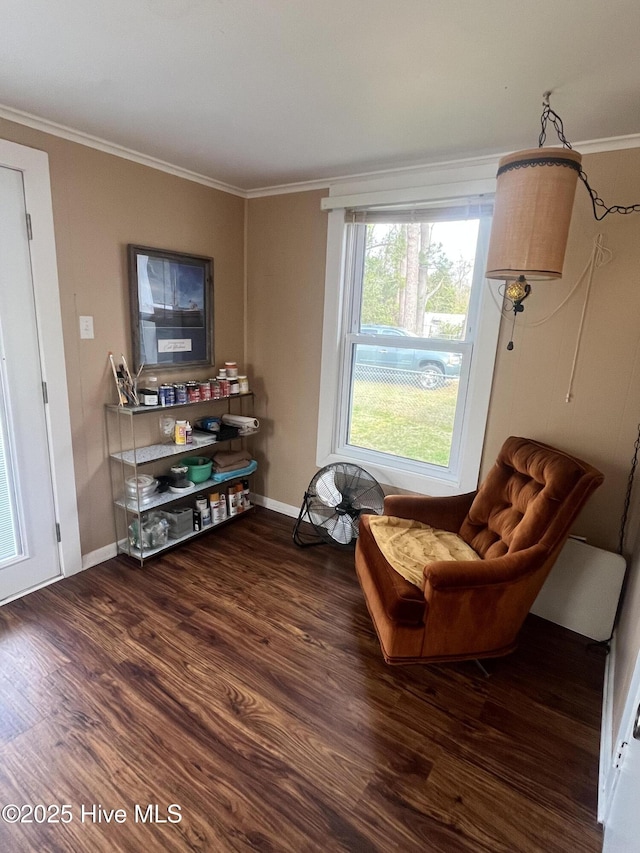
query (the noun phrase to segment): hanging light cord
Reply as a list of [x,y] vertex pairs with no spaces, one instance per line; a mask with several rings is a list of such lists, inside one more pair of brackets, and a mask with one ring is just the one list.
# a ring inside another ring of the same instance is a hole
[[602,235],[598,234],[595,240],[588,268],[589,272],[583,305],[581,314],[569,381],[566,397],[566,403],[571,402],[573,395],[573,387],[579,352],[584,326],[585,319],[594,273],[597,267],[604,265],[611,258],[611,254],[610,250],[604,248],[602,244]]
[[[592,203],[594,218],[599,222],[610,213],[628,214],[640,211],[640,203],[626,206],[620,205],[614,205],[607,207],[602,199],[590,185],[586,173],[580,168],[579,175],[588,192]],[[541,130],[538,143],[539,147],[543,147],[546,138],[547,122],[552,124],[563,147],[572,150],[572,146],[565,136],[562,118],[550,107],[549,98],[552,92],[548,91],[543,94],[543,110],[541,116]]]

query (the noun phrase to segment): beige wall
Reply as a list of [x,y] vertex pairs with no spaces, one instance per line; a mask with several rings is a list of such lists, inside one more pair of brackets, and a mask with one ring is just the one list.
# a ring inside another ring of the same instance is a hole
[[[108,467],[105,457],[104,402],[116,402],[107,360],[108,351],[131,358],[126,248],[128,242],[214,257],[216,357],[221,360],[243,357],[243,246],[244,200],[108,154],[0,119],[0,137],[45,151],[49,155],[65,352],[71,418],[82,553],[86,554],[114,542]],[[95,340],[79,339],[78,316],[93,315]]]
[[247,348],[250,374],[257,391],[257,411],[263,428],[254,441],[255,455],[259,462],[256,491],[276,501],[291,505],[300,504],[306,486],[316,469],[315,458],[321,356],[327,216],[320,211],[321,192],[309,192],[255,199],[248,201],[247,304]]

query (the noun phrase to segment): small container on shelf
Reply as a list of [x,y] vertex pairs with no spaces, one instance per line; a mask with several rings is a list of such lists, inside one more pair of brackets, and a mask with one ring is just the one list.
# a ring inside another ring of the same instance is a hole
[[175,436],[175,419],[171,417],[161,416],[159,420],[159,424],[160,434],[163,440],[169,442],[174,442]]
[[158,391],[147,388],[143,388],[138,391],[138,397],[140,405],[147,406],[157,406],[159,401],[158,395]]
[[159,387],[159,404],[162,406],[174,405],[176,401],[175,389],[173,385],[164,384]]
[[162,516],[167,520],[169,526],[168,533],[170,539],[177,539],[182,537],[193,531],[193,510],[189,507],[176,507],[162,512]]
[[182,464],[188,468],[188,479],[194,483],[201,483],[208,479],[211,475],[212,469],[212,459],[202,456],[195,456],[193,457],[188,457],[182,460]]
[[229,509],[229,516],[237,515],[244,510],[243,499],[243,488],[241,484],[235,484],[228,488],[227,496]]
[[132,546],[141,550],[146,549],[159,548],[167,545],[169,530],[169,524],[167,520],[163,518],[161,513],[151,513],[147,516],[136,519],[129,525],[129,542]]
[[200,515],[201,528],[211,525],[212,521],[211,509],[210,508],[208,498],[204,496],[200,496],[196,498],[196,510]]
[[187,402],[199,402],[201,399],[200,386],[199,382],[194,381],[186,382],[187,398]]
[[220,494],[220,522],[225,521],[228,517],[228,508],[226,495],[223,490]]
[[212,523],[214,524],[219,523],[222,519],[222,514],[220,504],[220,495],[218,492],[209,494],[209,503],[211,515]]
[[186,445],[186,436],[187,428],[186,430],[187,420],[176,420],[175,424],[174,435],[174,443],[177,445]]

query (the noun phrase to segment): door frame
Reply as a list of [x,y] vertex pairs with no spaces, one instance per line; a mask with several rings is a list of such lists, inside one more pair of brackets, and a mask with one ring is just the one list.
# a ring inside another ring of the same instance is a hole
[[63,337],[48,153],[0,138],[0,166],[22,171],[26,209],[31,218],[33,233],[30,242],[31,267],[42,378],[47,385],[48,403],[45,407],[49,455],[55,512],[61,536],[58,546],[62,574],[54,580],[74,574],[82,569],[77,502]]
[[[608,719],[608,726],[611,736],[607,738],[601,737],[600,778],[598,804],[598,821],[606,827],[620,774],[620,769],[625,757],[625,751],[632,737],[636,711],[640,700],[640,651],[638,651],[636,657],[633,671],[624,701],[624,705],[617,733],[612,731],[612,720]],[[605,675],[605,682],[611,693],[611,704],[613,700],[613,676],[615,668],[615,642],[618,635],[614,635],[611,651],[607,658],[608,669]],[[608,716],[612,717],[612,707],[608,712]],[[603,709],[603,723],[606,715]]]

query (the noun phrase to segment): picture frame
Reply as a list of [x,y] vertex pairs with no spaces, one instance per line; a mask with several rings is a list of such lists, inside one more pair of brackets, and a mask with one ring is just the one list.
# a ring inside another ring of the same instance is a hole
[[130,244],[127,248],[129,280],[133,358],[136,371],[167,370],[213,365],[213,258]]

